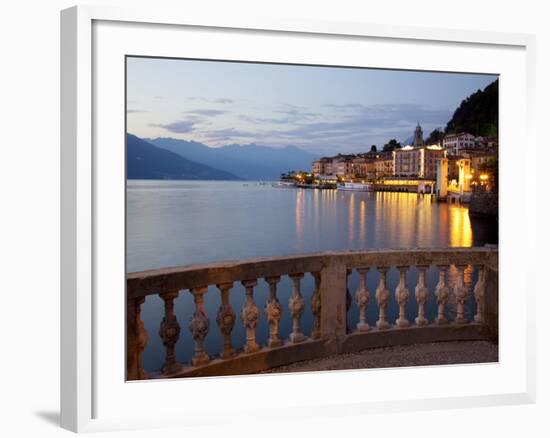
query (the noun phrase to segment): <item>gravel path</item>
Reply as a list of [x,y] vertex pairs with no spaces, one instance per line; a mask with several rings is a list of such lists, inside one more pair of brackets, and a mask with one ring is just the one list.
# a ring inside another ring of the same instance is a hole
[[356,353],[342,354],[314,360],[299,362],[289,365],[275,368],[265,371],[265,373],[316,371],[352,369],[394,367],[453,364],[481,363],[498,362],[498,345],[485,341],[456,341],[452,342],[431,343],[402,346],[375,348]]

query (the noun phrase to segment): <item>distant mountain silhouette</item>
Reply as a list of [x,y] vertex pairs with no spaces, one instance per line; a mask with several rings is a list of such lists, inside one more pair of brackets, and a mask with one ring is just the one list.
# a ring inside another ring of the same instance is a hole
[[186,159],[177,154],[155,146],[131,134],[127,134],[127,160],[127,179],[159,179],[182,180],[239,180],[240,178],[228,172]]
[[228,172],[248,180],[271,180],[278,179],[281,173],[291,170],[310,170],[315,156],[297,147],[289,146],[282,148],[277,148],[252,144],[244,145],[233,144],[215,148],[207,146],[201,143],[170,138],[145,139],[159,148],[166,149],[190,160]]

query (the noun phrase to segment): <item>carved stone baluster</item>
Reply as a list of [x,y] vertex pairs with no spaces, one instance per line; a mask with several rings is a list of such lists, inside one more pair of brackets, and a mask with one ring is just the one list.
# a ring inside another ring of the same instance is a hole
[[163,345],[165,346],[165,362],[162,368],[162,372],[165,374],[171,374],[177,372],[181,369],[181,364],[177,362],[175,354],[175,346],[179,338],[181,329],[176,317],[174,310],[174,301],[179,295],[179,291],[174,291],[170,292],[162,293],[158,295],[164,300],[165,314],[160,326],[159,334],[163,341]]
[[311,273],[314,278],[314,289],[311,298],[310,302],[313,316],[313,326],[311,334],[311,339],[320,339],[321,335],[320,321],[321,319],[321,306],[320,283],[321,276],[320,272],[313,272]]
[[468,295],[468,289],[464,282],[464,273],[466,266],[460,265],[456,266],[458,271],[456,284],[454,289],[454,293],[456,298],[457,306],[457,311],[455,320],[455,324],[464,324],[468,322],[464,315],[465,311],[465,303],[467,299]]
[[399,306],[399,316],[396,322],[396,326],[400,328],[410,327],[410,323],[406,317],[406,312],[405,308],[408,301],[409,295],[409,291],[406,286],[406,272],[408,268],[407,266],[400,266],[398,267],[400,274],[400,279],[395,291],[396,300]]
[[232,358],[236,354],[231,342],[231,333],[235,323],[236,316],[229,301],[229,292],[233,285],[232,282],[217,284],[217,286],[221,295],[221,305],[218,311],[216,321],[224,338],[223,345],[223,350],[220,355],[222,359]]
[[485,270],[484,266],[479,266],[478,276],[478,280],[474,288],[474,294],[477,306],[477,310],[474,319],[475,322],[480,323],[485,323],[485,307],[484,303],[485,297]]
[[351,331],[349,326],[348,325],[348,319],[349,309],[351,308],[352,298],[349,288],[349,277],[352,272],[352,269],[346,269],[346,321],[345,319],[346,325],[346,332],[348,333]]
[[190,291],[194,298],[195,307],[195,311],[189,323],[189,330],[190,330],[195,343],[194,356],[192,360],[193,366],[200,366],[209,363],[210,359],[204,348],[204,340],[209,330],[209,320],[204,308],[204,295],[208,290],[207,286],[192,288]]
[[298,343],[304,341],[305,337],[300,328],[300,321],[304,308],[304,302],[300,288],[300,282],[304,275],[303,273],[298,273],[289,275],[293,283],[292,293],[289,299],[288,305],[290,313],[292,317],[292,331],[289,337],[292,343]]
[[367,318],[366,314],[369,301],[369,295],[366,284],[366,279],[368,268],[359,268],[357,269],[359,276],[359,284],[358,288],[356,292],[356,302],[359,308],[359,317],[360,319],[357,325],[357,330],[363,332],[368,331],[370,328],[367,322]]
[[449,322],[445,316],[445,307],[449,294],[449,289],[446,282],[446,274],[449,266],[438,266],[439,272],[439,280],[436,286],[435,293],[438,309],[437,317],[434,321],[436,325],[444,325]]
[[379,267],[378,270],[380,274],[380,278],[378,287],[376,291],[376,297],[377,303],[379,307],[379,318],[376,323],[377,328],[380,330],[388,329],[392,326],[387,322],[386,317],[386,311],[390,295],[390,293],[386,285],[386,279],[388,268],[386,267]]
[[418,283],[415,289],[415,296],[418,306],[418,315],[415,319],[416,325],[421,326],[427,325],[428,321],[425,316],[425,306],[428,298],[429,292],[425,282],[425,276],[428,266],[422,265],[418,265],[419,274]]
[[269,334],[268,347],[272,348],[281,346],[283,343],[279,336],[279,323],[282,313],[281,306],[277,297],[277,284],[280,280],[280,276],[266,277],[266,280],[269,285],[269,297],[264,309],[269,325]]
[[141,297],[128,300],[127,325],[127,380],[138,380],[147,378],[147,374],[143,368],[142,360],[143,352],[147,343],[148,335],[144,327],[144,324],[141,318],[141,306],[145,301],[145,297]]
[[255,332],[259,315],[259,310],[254,301],[253,296],[254,288],[257,284],[257,280],[246,280],[241,282],[245,288],[246,294],[245,302],[242,309],[241,316],[246,332],[246,343],[243,350],[247,353],[252,353],[260,350],[260,348],[256,341],[256,336]]

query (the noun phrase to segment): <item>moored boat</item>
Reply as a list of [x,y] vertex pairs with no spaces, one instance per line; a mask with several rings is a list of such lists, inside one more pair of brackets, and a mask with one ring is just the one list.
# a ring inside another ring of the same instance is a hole
[[280,188],[291,188],[296,187],[296,186],[295,182],[291,181],[279,181],[277,182],[272,184],[273,187]]
[[337,186],[338,190],[349,191],[373,191],[374,188],[372,184],[362,183],[358,183],[346,182]]

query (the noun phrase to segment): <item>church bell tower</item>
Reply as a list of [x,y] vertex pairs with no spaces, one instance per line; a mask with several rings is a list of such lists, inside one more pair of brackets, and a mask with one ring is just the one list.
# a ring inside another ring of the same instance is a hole
[[415,129],[414,134],[413,146],[417,147],[418,146],[422,146],[424,145],[422,128],[421,127],[418,123]]

